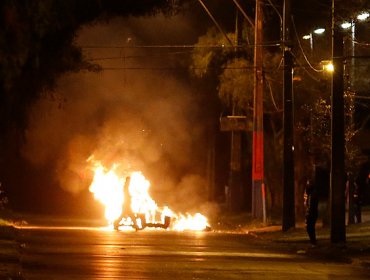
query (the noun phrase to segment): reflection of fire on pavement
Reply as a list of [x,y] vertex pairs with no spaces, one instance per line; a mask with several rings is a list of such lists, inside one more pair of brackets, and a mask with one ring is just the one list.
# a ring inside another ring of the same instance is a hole
[[138,230],[148,227],[169,229],[181,231],[188,230],[195,230],[197,231],[209,229],[207,218],[198,212],[194,215],[186,214],[176,214],[167,207],[159,207],[149,194],[150,182],[145,178],[141,172],[133,172],[126,178],[120,177],[113,168],[107,171],[99,162],[94,169],[94,177],[89,189],[93,193],[95,198],[105,206],[105,217],[109,224],[115,228],[123,229],[126,227]]

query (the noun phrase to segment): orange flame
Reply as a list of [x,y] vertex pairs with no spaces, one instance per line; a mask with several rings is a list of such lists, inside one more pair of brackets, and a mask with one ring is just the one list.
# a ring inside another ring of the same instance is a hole
[[[209,227],[208,222],[206,217],[199,213],[194,215],[186,214],[176,214],[168,207],[159,207],[154,200],[150,197],[149,192],[150,183],[141,172],[136,171],[129,174],[130,178],[129,192],[131,197],[131,209],[134,214],[144,214],[146,224],[164,223],[165,217],[171,217],[170,229],[179,231],[190,230],[197,231],[204,230]],[[115,173],[115,166],[110,170],[106,170],[101,163],[97,163],[94,169],[94,177],[89,189],[94,194],[94,198],[105,206],[105,217],[110,226],[121,216],[124,199],[123,187],[125,180]],[[157,221],[159,216],[162,221]]]

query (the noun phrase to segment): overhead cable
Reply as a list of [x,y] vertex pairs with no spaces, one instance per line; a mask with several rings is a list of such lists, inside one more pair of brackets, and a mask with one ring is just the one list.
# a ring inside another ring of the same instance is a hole
[[304,51],[302,46],[296,29],[294,19],[292,15],[292,23],[295,35],[299,45],[301,51],[305,59],[305,61],[306,61],[310,68],[316,72],[323,72],[323,70],[321,69],[316,69],[310,62],[307,56]]
[[209,10],[206,6],[202,0],[198,0],[199,2],[207,13],[213,22],[216,26],[226,39],[230,45],[231,46],[233,46],[233,44],[231,40],[229,39],[227,35],[220,26]]

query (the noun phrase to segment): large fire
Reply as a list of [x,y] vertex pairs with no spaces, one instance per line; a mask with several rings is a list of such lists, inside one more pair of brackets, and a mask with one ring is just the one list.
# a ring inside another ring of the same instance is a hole
[[[207,218],[198,212],[195,215],[174,213],[169,207],[159,207],[149,194],[150,183],[141,172],[137,171],[127,175],[130,179],[128,188],[131,204],[130,208],[135,217],[140,217],[145,220],[140,222],[150,227],[161,227],[179,231],[190,230],[204,230],[209,228]],[[124,197],[124,186],[126,179],[118,175],[115,171],[115,167],[107,171],[102,164],[97,163],[94,168],[94,177],[89,189],[93,193],[95,198],[105,206],[105,218],[111,227],[116,221],[120,220],[120,228],[132,224],[132,217],[123,217],[121,221],[121,214],[123,210],[125,200]],[[169,224],[166,223],[170,220]]]

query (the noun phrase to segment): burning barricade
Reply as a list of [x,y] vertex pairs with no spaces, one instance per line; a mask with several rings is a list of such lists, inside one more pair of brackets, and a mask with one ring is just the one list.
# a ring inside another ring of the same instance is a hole
[[95,198],[105,206],[105,217],[109,225],[116,229],[132,228],[136,230],[141,230],[147,228],[158,228],[181,231],[190,230],[202,231],[210,228],[206,217],[199,213],[194,215],[186,214],[186,215],[175,213],[168,207],[159,207],[149,194],[150,183],[141,172],[133,172],[124,178],[120,177],[113,169],[107,170],[100,164],[96,164],[94,171],[94,177],[89,189],[93,193]]

